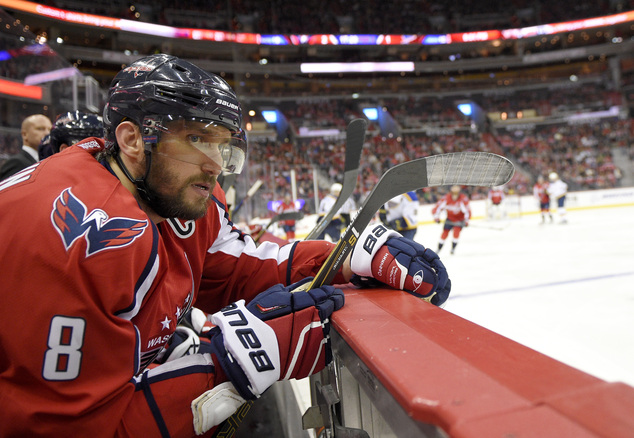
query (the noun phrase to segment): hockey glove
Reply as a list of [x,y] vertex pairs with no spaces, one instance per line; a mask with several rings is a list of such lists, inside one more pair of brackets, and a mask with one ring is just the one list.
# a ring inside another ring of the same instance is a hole
[[276,380],[307,377],[323,369],[332,357],[329,346],[330,314],[343,306],[344,296],[342,291],[331,286],[326,286],[306,291],[291,292],[312,279],[308,278],[287,287],[278,284],[259,294],[245,307],[243,299],[226,307],[212,316],[211,321],[219,327],[212,329],[212,348],[221,366],[242,397],[249,399],[257,398]]
[[209,352],[209,342],[204,336],[201,343],[201,335],[211,329],[211,325],[207,320],[205,313],[196,308],[191,308],[176,328],[174,333],[163,350],[157,355],[156,363],[163,363],[172,361],[181,357],[193,354]]
[[381,225],[377,225],[373,227],[368,227],[360,237],[352,252],[351,261],[351,268],[354,273],[362,278],[353,278],[353,284],[368,284],[362,277],[370,277],[394,288],[403,290],[440,307],[447,299],[451,289],[451,284],[446,269],[436,253],[420,244],[411,240],[403,238],[400,234]]

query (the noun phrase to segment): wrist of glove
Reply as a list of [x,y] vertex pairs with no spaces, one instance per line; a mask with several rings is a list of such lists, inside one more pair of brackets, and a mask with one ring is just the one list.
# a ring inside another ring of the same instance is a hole
[[[435,305],[441,306],[447,299],[451,289],[451,283],[444,265],[435,252],[414,241],[403,238],[400,234],[381,225],[368,228],[363,232],[353,250],[351,257],[351,270],[359,277],[371,277],[391,287],[406,291]],[[369,283],[361,281],[364,286]]]
[[330,315],[343,306],[344,296],[342,291],[331,286],[325,286],[305,291],[292,292],[313,279],[309,278],[287,287],[278,284],[259,294],[247,305],[241,300],[212,315],[211,322],[218,326],[212,330],[211,344],[218,363],[244,399],[255,399],[277,380],[306,377],[320,371],[332,358],[329,343]]

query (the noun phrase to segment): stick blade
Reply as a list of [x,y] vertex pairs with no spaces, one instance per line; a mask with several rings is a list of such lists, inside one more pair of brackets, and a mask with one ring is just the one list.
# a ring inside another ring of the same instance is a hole
[[426,157],[428,185],[430,187],[445,185],[462,185],[492,187],[507,184],[511,179],[515,170],[511,161],[499,155],[485,152],[460,152]]

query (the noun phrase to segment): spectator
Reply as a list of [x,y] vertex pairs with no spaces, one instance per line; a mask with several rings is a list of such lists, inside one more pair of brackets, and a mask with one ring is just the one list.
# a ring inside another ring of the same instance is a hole
[[43,137],[49,134],[52,124],[50,120],[47,116],[40,114],[36,114],[26,117],[23,121],[21,127],[21,134],[23,143],[21,151],[16,154],[11,156],[5,161],[0,169],[0,181],[39,161],[38,150],[41,141]]

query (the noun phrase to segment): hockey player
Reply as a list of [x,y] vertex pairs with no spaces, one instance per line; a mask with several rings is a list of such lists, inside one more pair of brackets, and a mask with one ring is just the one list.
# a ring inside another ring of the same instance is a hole
[[439,224],[441,214],[446,211],[447,215],[440,238],[437,251],[441,250],[450,232],[453,231],[451,254],[454,254],[462,229],[468,226],[471,215],[471,211],[469,203],[469,199],[467,195],[461,192],[460,186],[455,185],[451,187],[450,192],[439,200],[432,209],[432,213],[435,221]]
[[553,217],[550,211],[550,199],[547,188],[548,188],[548,184],[543,176],[539,175],[536,183],[533,187],[533,195],[538,201],[540,210],[541,218],[541,224],[545,224],[546,217],[547,215],[552,223],[553,221]]
[[413,190],[404,194],[397,196],[386,203],[379,212],[379,218],[384,224],[400,233],[405,237],[413,240],[417,231],[418,223],[418,206],[419,204],[418,197]]
[[[280,221],[280,224],[285,233],[286,240],[290,242],[295,240],[296,219],[287,219],[289,220]],[[276,210],[277,214],[286,213],[296,212],[298,211],[292,198],[290,194],[286,194],[283,201],[279,205]]]
[[503,203],[505,199],[506,195],[502,186],[498,186],[490,189],[487,196],[488,218],[491,220],[504,218],[506,215],[504,209]]
[[549,175],[549,184],[547,190],[550,198],[556,202],[557,206],[557,210],[560,220],[560,224],[566,224],[567,222],[565,203],[568,187],[566,183],[560,179],[559,175],[555,172],[551,172]]
[[[271,243],[257,245],[231,223],[222,189],[215,181],[221,171],[241,172],[247,149],[242,124],[242,110],[235,93],[223,79],[176,57],[159,54],[139,59],[120,71],[112,81],[104,111],[105,140],[90,137],[16,174],[0,184],[0,231],[3,243],[0,249],[0,265],[3,269],[0,344],[0,436],[158,436],[187,437],[211,432],[246,400],[256,398],[277,380],[304,377],[322,369],[330,359],[328,318],[344,304],[342,291],[331,286],[290,293],[317,271],[334,246],[324,241],[297,242],[281,247]],[[366,229],[359,240],[371,239],[375,245],[356,247],[333,282],[346,283],[355,273],[442,305],[451,290],[447,272],[435,253],[389,230]],[[194,304],[209,316],[213,329],[190,334],[199,340],[184,347],[173,333]],[[374,267],[374,259],[402,269],[389,278]],[[413,276],[423,270],[423,283],[414,285]]]
[[88,137],[103,137],[103,123],[101,117],[93,114],[89,114],[78,111],[72,111],[60,115],[55,121],[49,135],[44,138],[40,144],[39,151],[40,160],[59,152],[67,148]]
[[[340,237],[342,229],[346,227],[350,221],[351,214],[355,207],[353,200],[349,198],[335,214],[324,230],[316,239],[324,239],[327,234],[333,242],[337,242]],[[331,185],[329,193],[321,200],[318,210],[318,224],[331,209],[339,196],[343,186],[339,183],[335,183]]]

